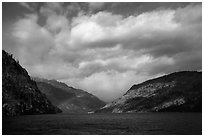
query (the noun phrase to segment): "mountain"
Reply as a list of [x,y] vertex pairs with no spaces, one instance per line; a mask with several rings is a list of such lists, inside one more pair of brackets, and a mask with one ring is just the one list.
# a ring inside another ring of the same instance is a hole
[[50,99],[53,104],[57,106],[65,113],[85,113],[96,110],[104,106],[105,104],[105,103],[93,95],[87,92],[80,89],[76,89],[72,87],[70,87],[64,83],[54,80],[50,80],[38,78],[33,78],[33,80],[35,80],[39,89]]
[[3,50],[2,53],[2,110],[3,116],[11,116],[29,114],[38,114],[57,113],[62,111],[58,108],[52,105],[52,103],[47,99],[46,95],[41,93],[36,84],[30,77],[25,69],[21,67],[21,66],[18,61],[15,60],[12,56],[12,55]]
[[202,72],[188,71],[183,71],[181,72],[177,72],[144,82],[140,84],[134,85],[121,97],[103,107],[95,112],[123,113],[124,112],[128,113],[139,112],[202,112]]

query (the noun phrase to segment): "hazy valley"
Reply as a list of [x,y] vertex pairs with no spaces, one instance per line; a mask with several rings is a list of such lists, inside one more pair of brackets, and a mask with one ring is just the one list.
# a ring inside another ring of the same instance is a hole
[[57,80],[49,80],[37,78],[33,78],[33,80],[35,80],[39,89],[46,95],[51,102],[63,111],[63,113],[86,113],[94,111],[104,106],[105,104],[105,103],[93,95],[87,92],[80,89],[76,89],[72,87],[70,87],[64,83],[56,81]]

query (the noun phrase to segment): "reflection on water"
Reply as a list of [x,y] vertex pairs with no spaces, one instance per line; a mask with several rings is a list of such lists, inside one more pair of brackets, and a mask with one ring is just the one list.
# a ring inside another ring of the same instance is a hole
[[202,113],[138,113],[136,114],[69,114],[47,115],[31,115],[15,117],[3,118],[3,134],[93,134],[97,135],[104,134],[144,134],[148,135],[157,134],[166,134],[164,135],[173,134],[175,135],[180,134],[202,134]]

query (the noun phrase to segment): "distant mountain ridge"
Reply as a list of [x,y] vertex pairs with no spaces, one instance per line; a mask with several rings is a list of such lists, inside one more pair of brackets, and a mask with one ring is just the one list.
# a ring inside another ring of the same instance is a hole
[[190,71],[180,71],[182,72],[177,72],[157,78],[149,80],[145,82],[132,86],[123,96],[108,104],[102,108],[94,112],[117,113],[122,113],[145,112],[202,112],[202,72]]
[[36,81],[38,88],[50,99],[53,104],[57,106],[65,113],[86,113],[92,111],[93,111],[102,107],[106,104],[105,103],[93,95],[87,92],[80,89],[76,89],[65,84],[65,83],[57,81],[58,80],[50,80],[33,77],[32,79]]
[[12,56],[12,54],[8,54],[7,52],[3,50],[2,53],[2,110],[3,116],[11,116],[29,114],[39,114],[58,113],[62,111],[58,108],[52,105],[52,103],[47,99],[46,95],[41,93],[36,84],[33,80],[30,79],[30,77],[25,69],[21,67],[21,66]]

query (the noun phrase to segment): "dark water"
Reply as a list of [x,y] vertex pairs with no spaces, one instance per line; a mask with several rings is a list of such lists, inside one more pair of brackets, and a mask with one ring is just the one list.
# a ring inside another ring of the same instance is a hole
[[148,135],[159,134],[169,135],[192,134],[202,134],[202,113],[140,113],[138,114],[68,114],[46,115],[32,115],[4,118],[2,119],[3,124],[2,129],[3,127],[3,134],[53,134],[57,135],[68,134],[92,134],[96,135],[107,134],[142,134]]

